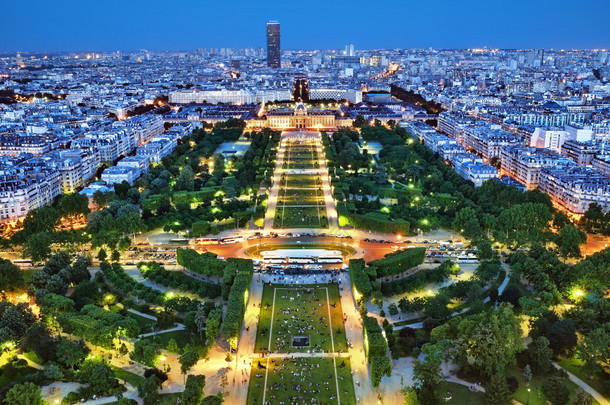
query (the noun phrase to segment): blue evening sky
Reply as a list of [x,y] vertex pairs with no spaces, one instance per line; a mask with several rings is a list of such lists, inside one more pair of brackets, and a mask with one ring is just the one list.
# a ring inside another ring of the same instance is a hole
[[265,22],[277,19],[281,24],[281,47],[288,49],[336,49],[352,42],[357,49],[388,48],[466,48],[484,46],[503,48],[610,48],[610,1],[606,0],[383,0],[262,0],[258,1],[226,0],[102,0],[0,0],[0,51],[104,51],[144,49],[153,50],[189,50],[201,47],[261,47],[265,45]]

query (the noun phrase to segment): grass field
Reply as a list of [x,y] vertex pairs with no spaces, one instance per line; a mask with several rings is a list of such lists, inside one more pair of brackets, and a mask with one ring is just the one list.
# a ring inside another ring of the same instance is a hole
[[[323,228],[328,226],[325,207],[324,194],[321,188],[322,184],[320,175],[285,174],[280,178],[278,201],[273,227],[278,228]],[[315,143],[311,141],[300,142],[296,141],[289,141],[285,146],[285,159],[283,165],[283,169],[319,169],[318,158]]]
[[482,405],[486,404],[484,397],[484,393],[470,391],[467,386],[451,382],[446,382],[441,384],[441,397],[446,403],[460,405],[464,404],[475,405]]
[[602,395],[605,395],[604,388],[604,382],[602,378],[598,375],[594,375],[590,378],[585,372],[582,367],[582,361],[575,357],[568,359],[563,359],[558,362],[562,367],[576,376],[589,385],[597,391]]
[[355,405],[356,402],[350,368],[349,358],[338,357],[334,363],[332,358],[287,358],[278,359],[259,358],[253,360],[253,365],[248,393],[247,404],[262,404],[265,395],[265,403],[274,404],[310,403]]
[[323,228],[328,226],[328,221],[326,215],[326,210],[325,206],[287,206],[283,207],[278,205],[276,209],[276,217],[274,223],[274,227],[279,228]]
[[116,377],[120,379],[125,381],[135,387],[137,387],[144,379],[144,377],[128,371],[122,369],[113,365],[111,365]]
[[[347,347],[339,290],[336,284],[322,284],[318,287],[311,285],[302,286],[264,285],[262,302],[255,346],[255,352],[269,351],[274,352],[328,352],[335,351],[345,351]],[[292,340],[296,336],[309,336],[309,347],[293,347]],[[271,327],[271,320],[273,316],[273,327]],[[330,323],[332,325],[332,340]]]
[[[549,376],[534,376],[529,385],[530,390],[529,395],[529,405],[546,405],[547,401],[545,400],[541,391],[541,387],[543,383]],[[528,401],[528,394],[527,387],[523,381],[522,371],[516,368],[508,367],[505,371],[505,375],[517,378],[519,385],[518,389],[513,396],[514,399],[524,404]],[[566,379],[561,381],[569,391],[572,396],[577,389],[577,385],[571,381]],[[598,402],[594,400],[593,404],[598,404]]]
[[[205,342],[200,340],[198,335],[193,334],[185,330],[178,330],[151,336],[143,338],[147,340],[152,340],[158,343],[164,347],[166,347],[170,339],[174,339],[180,349],[184,348],[187,344],[191,344],[201,350],[203,349]],[[205,341],[205,331],[203,334],[203,338]]]

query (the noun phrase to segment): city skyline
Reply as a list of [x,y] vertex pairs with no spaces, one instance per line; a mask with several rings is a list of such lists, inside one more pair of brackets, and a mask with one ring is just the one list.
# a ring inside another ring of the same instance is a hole
[[[120,50],[127,51],[140,49],[181,51],[203,47],[220,47],[237,48],[265,46],[264,22],[275,20],[281,22],[283,49],[341,49],[346,43],[353,43],[357,49],[394,48],[414,48],[465,49],[486,46],[502,49],[530,48],[579,49],[606,49],[610,47],[610,28],[602,16],[610,14],[610,4],[597,0],[591,0],[576,7],[566,1],[554,2],[542,1],[531,3],[519,0],[507,5],[493,7],[482,1],[471,1],[466,6],[443,0],[436,3],[433,13],[425,4],[406,4],[392,1],[382,8],[363,7],[340,1],[331,7],[320,1],[314,0],[297,13],[274,0],[246,12],[237,5],[207,4],[185,1],[178,7],[163,10],[163,3],[154,1],[144,8],[137,4],[122,4],[120,9],[111,1],[106,8],[93,8],[71,1],[59,8],[37,1],[33,2],[25,29],[22,22],[22,8],[15,3],[5,4],[0,22],[1,52],[79,51],[100,52]],[[164,20],[154,20],[162,8]],[[557,23],[567,18],[569,12],[569,23]]]

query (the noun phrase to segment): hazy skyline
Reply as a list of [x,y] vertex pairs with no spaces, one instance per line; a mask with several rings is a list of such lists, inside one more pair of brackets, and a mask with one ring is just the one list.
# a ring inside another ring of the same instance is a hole
[[206,2],[186,0],[174,4],[157,0],[122,2],[111,0],[102,4],[70,0],[55,2],[36,0],[23,2],[5,2],[0,17],[0,51],[104,51],[144,49],[153,50],[185,50],[215,47],[265,47],[265,22],[276,19],[282,26],[282,49],[339,49],[351,42],[358,49],[391,48],[468,48],[486,46],[501,48],[552,48],[561,49],[610,47],[610,25],[606,21],[610,11],[610,3],[600,0],[589,0],[576,3],[564,0],[552,1],[547,0],[535,1],[517,0],[502,4],[479,0],[439,0],[434,3],[390,0],[380,3],[312,0],[295,4],[272,0],[264,2]]

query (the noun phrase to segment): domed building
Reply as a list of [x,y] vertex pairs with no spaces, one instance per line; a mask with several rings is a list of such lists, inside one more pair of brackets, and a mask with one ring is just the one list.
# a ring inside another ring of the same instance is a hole
[[314,129],[319,130],[336,128],[335,116],[335,112],[331,110],[308,110],[306,106],[302,103],[298,103],[294,110],[288,109],[274,110],[267,112],[267,127],[273,129]]

